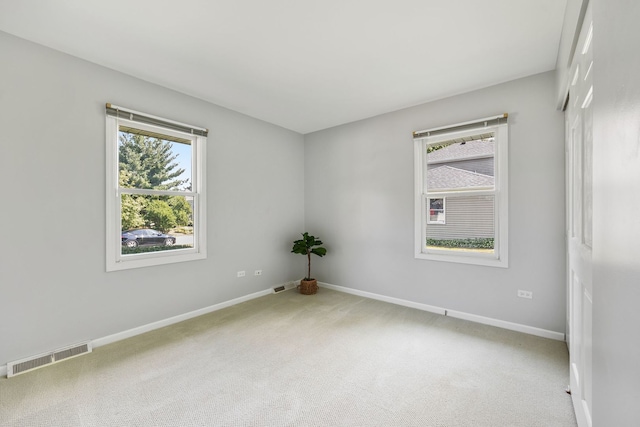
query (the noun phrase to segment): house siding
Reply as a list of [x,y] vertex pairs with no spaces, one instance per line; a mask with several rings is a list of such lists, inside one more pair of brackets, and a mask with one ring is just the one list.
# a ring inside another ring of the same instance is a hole
[[462,197],[449,197],[445,199],[445,224],[428,224],[426,233],[427,239],[456,239],[479,238],[493,238],[495,234],[494,223],[494,196],[464,196]]

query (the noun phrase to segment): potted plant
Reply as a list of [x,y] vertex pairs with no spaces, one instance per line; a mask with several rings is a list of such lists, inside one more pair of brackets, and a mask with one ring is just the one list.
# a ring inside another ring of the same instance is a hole
[[302,294],[308,295],[316,293],[318,288],[317,284],[317,280],[311,277],[311,253],[321,257],[325,256],[327,251],[324,247],[320,247],[323,243],[322,241],[311,235],[306,232],[302,234],[303,239],[297,240],[293,242],[293,247],[291,252],[299,254],[306,255],[308,259],[308,267],[307,276],[302,279],[298,288]]

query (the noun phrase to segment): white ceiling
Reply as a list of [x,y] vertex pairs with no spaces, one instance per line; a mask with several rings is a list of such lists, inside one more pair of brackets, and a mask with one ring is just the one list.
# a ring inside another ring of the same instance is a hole
[[555,69],[566,0],[176,0],[0,0],[0,30],[304,134],[518,78]]

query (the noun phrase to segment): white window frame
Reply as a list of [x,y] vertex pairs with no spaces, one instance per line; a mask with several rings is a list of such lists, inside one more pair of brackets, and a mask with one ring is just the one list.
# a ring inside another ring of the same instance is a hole
[[[206,152],[206,137],[182,132],[167,128],[129,120],[125,118],[106,115],[106,272],[204,259],[207,257],[206,232],[206,170],[205,166]],[[172,191],[119,188],[119,146],[118,137],[120,124],[134,128],[192,140],[192,186],[191,191]],[[121,255],[121,194],[146,194],[193,197],[194,248],[153,252],[130,255]],[[189,126],[162,118],[166,122]],[[145,116],[160,119],[154,116]]]
[[[464,130],[459,131],[453,130],[447,133],[438,133],[434,136],[424,136],[414,138],[415,208],[415,258],[420,259],[497,267],[508,268],[508,127],[506,123],[487,126],[481,124],[485,119],[474,121],[481,123],[476,127],[464,126]],[[494,132],[495,136],[494,171],[494,189],[477,189],[465,191],[467,195],[491,195],[495,196],[494,221],[494,253],[485,253],[469,250],[454,250],[443,248],[428,248],[426,244],[426,232],[429,225],[428,221],[427,198],[441,198],[454,197],[461,194],[460,191],[428,193],[425,175],[427,168],[427,147],[452,139],[468,136],[477,135],[479,131],[483,133]],[[453,129],[462,125],[467,125],[467,123],[449,126]]]
[[435,199],[442,199],[442,213],[443,219],[434,221],[430,219],[430,211],[427,215],[427,224],[429,225],[433,224],[446,225],[446,197],[433,195],[429,195],[431,196],[426,197],[429,208],[427,209],[431,210],[430,204],[430,200]]

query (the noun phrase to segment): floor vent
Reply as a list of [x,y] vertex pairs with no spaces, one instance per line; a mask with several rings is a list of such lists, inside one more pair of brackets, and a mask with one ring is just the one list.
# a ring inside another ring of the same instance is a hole
[[39,368],[64,360],[92,352],[92,347],[90,342],[88,342],[68,347],[62,348],[46,354],[43,354],[20,360],[8,363],[7,366],[7,378],[20,374]]
[[53,353],[54,362],[60,361],[69,358],[74,357],[86,353],[90,351],[88,347],[90,344],[86,343],[74,347],[58,351]]
[[8,377],[9,377],[28,371],[47,365],[53,363],[53,359],[51,354],[39,357],[22,362],[14,362],[14,364],[8,364]]
[[273,293],[278,293],[292,289],[296,287],[296,283],[295,281],[291,281],[279,286],[273,287]]

